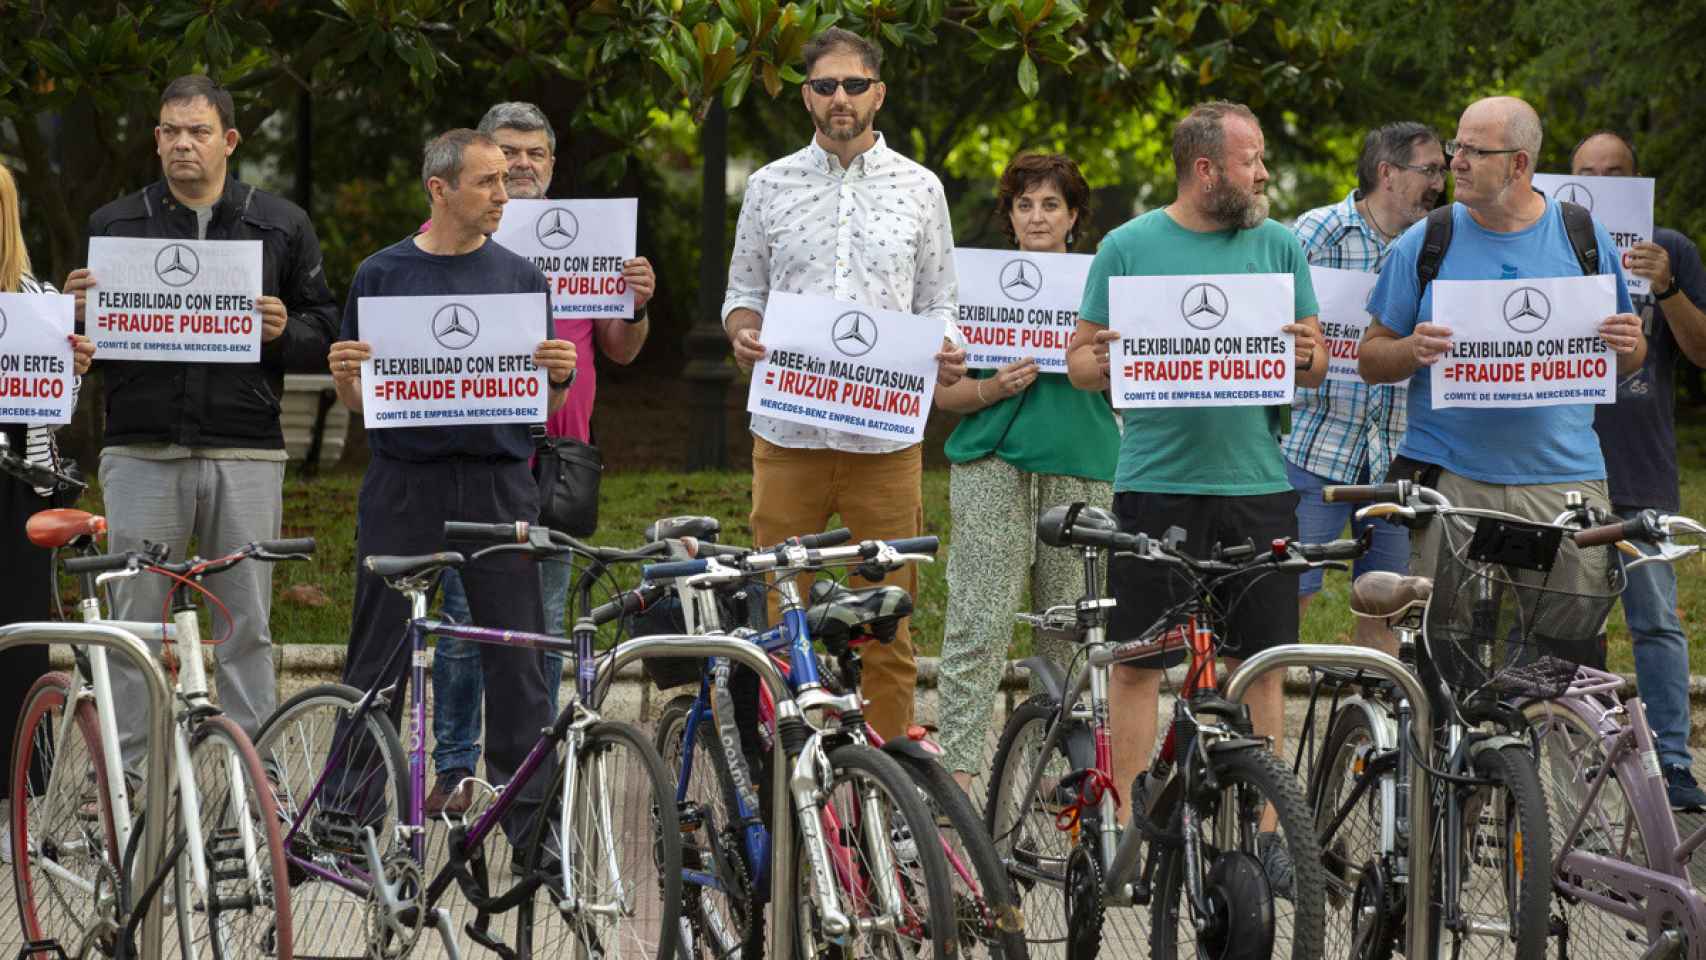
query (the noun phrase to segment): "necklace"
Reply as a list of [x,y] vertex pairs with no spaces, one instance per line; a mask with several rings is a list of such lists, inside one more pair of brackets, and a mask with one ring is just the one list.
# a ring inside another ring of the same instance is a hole
[[1361,204],[1363,217],[1369,221],[1383,240],[1390,241],[1393,235],[1384,230],[1384,228],[1372,214],[1372,204],[1365,199],[1358,202]]

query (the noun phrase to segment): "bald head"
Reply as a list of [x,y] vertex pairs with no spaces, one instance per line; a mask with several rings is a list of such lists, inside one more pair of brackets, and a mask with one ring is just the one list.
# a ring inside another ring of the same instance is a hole
[[1580,176],[1636,176],[1637,166],[1633,148],[1620,134],[1609,131],[1602,131],[1593,134],[1583,140],[1573,152],[1571,160],[1571,173]]
[[1472,122],[1477,126],[1494,131],[1501,136],[1502,146],[1521,150],[1529,154],[1531,168],[1542,147],[1543,135],[1540,118],[1532,106],[1517,97],[1497,96],[1476,101],[1465,110],[1461,122],[1466,125]]

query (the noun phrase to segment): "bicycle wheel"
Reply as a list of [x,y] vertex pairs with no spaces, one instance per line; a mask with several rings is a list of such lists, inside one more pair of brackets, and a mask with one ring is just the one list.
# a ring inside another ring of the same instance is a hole
[[1317,834],[1322,848],[1326,886],[1325,955],[1363,960],[1387,960],[1397,945],[1404,905],[1400,888],[1395,885],[1391,852],[1381,849],[1382,787],[1392,782],[1392,772],[1377,773],[1373,767],[1379,743],[1363,709],[1346,706],[1337,714],[1322,745],[1312,800]]
[[[1044,755],[1045,736],[1059,709],[1055,700],[1039,694],[1018,705],[1006,723],[993,758],[984,813],[985,826],[997,854],[1009,875],[1024,918],[1024,937],[1031,950],[1040,953],[1058,951],[1068,938],[1065,898],[1066,865],[1079,831],[1062,831],[1056,826],[1053,790],[1075,768],[1063,737]],[[1041,766],[1036,789],[1025,792],[1032,775]]]
[[[682,876],[680,829],[671,781],[653,745],[637,728],[627,723],[603,721],[589,727],[579,755],[571,758],[577,770],[574,795],[562,799],[565,765],[559,764],[556,779],[531,829],[527,846],[529,874],[545,874],[550,878],[534,898],[519,905],[517,948],[520,956],[576,958],[580,960],[656,960],[676,957],[680,931]],[[564,912],[557,907],[564,870],[557,858],[562,854],[577,905]],[[570,803],[569,833],[564,837],[558,801]]]
[[[1441,922],[1435,932],[1442,955],[1458,943],[1457,958],[1540,958],[1546,949],[1551,893],[1551,831],[1533,757],[1524,747],[1511,745],[1479,752],[1473,759],[1473,774],[1492,785],[1466,788],[1463,802],[1463,834],[1458,905],[1462,929],[1454,931]],[[1434,857],[1436,868],[1452,868],[1443,855]]]
[[960,957],[1023,960],[1029,957],[1023,934],[1024,920],[1007,874],[981,819],[966,795],[939,762],[893,752],[888,755],[898,763],[915,784],[942,837],[952,891],[956,948]]
[[203,845],[204,872],[198,869],[187,844],[174,867],[174,902],[183,957],[217,960],[262,957],[290,960],[294,956],[288,876],[275,803],[258,754],[239,726],[227,717],[217,714],[198,723],[189,743],[190,771],[179,771],[179,780],[193,782],[199,808],[200,824],[180,824],[180,829],[198,831]]
[[[1269,957],[1314,960],[1323,956],[1325,880],[1314,822],[1295,777],[1276,755],[1259,747],[1210,753],[1211,775],[1220,789],[1195,797],[1201,855],[1194,865],[1208,911],[1199,934],[1196,911],[1182,894],[1187,883],[1184,843],[1176,843],[1161,851],[1156,868],[1152,906],[1152,956],[1160,960],[1193,957],[1204,960]],[[1264,811],[1271,806],[1275,821],[1272,833],[1263,831]],[[1175,834],[1183,828],[1178,811],[1170,819]]]
[[9,784],[11,800],[12,867],[21,926],[27,940],[53,940],[74,956],[87,935],[100,930],[116,917],[116,883],[120,858],[94,704],[84,699],[74,702],[68,738],[60,738],[67,706],[78,681],[64,672],[53,672],[40,677],[26,693],[15,740],[12,745]]
[[[763,904],[754,904],[753,875],[745,856],[733,774],[709,721],[697,726],[692,754],[692,769],[680,814],[683,872],[682,936],[687,956],[707,960],[742,958],[747,945],[758,946],[752,956],[761,955],[764,920]],[[663,711],[656,726],[655,743],[673,782],[679,777],[686,751],[685,736],[687,719],[696,697],[688,695],[675,698]]]
[[[395,728],[383,711],[372,710],[352,722],[353,710],[363,694],[344,684],[321,684],[291,697],[265,722],[255,744],[264,766],[271,774],[291,884],[291,909],[295,951],[306,956],[362,956],[370,924],[365,898],[368,870],[360,840],[362,827],[373,827],[382,857],[396,854],[396,828],[410,797],[408,770]],[[342,731],[348,730],[338,758],[330,756]]]
[[[844,944],[835,944],[823,928],[817,902],[822,887],[811,866],[803,839],[797,838],[795,869],[800,891],[796,904],[795,955],[802,960],[933,957],[942,960],[955,956],[950,940],[935,933],[954,929],[951,886],[939,831],[910,779],[890,757],[864,744],[843,744],[827,751],[832,779],[818,808],[838,908],[853,924]],[[893,865],[887,873],[878,865],[885,859]]]
[[[1580,715],[1559,702],[1541,702],[1529,705],[1524,712],[1536,750],[1536,767],[1550,820],[1554,859],[1563,857],[1566,833],[1580,814],[1597,773],[1605,768],[1606,759],[1600,736]],[[1640,867],[1649,867],[1648,849],[1642,825],[1615,769],[1611,770],[1584,819],[1572,848],[1600,854]],[[1646,943],[1647,928],[1583,902],[1577,897],[1556,892],[1553,906],[1563,925],[1557,934],[1569,955],[1611,957],[1627,951],[1631,943]],[[1613,891],[1584,877],[1571,877],[1571,881],[1594,893],[1616,897]]]

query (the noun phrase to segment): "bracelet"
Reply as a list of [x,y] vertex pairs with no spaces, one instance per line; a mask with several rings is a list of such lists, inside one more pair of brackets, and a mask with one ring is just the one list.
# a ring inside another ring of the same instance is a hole
[[572,372],[567,380],[560,382],[550,378],[548,374],[548,386],[553,391],[560,391],[568,389],[573,383],[577,372]]
[[1670,298],[1674,296],[1680,291],[1680,287],[1673,275],[1670,285],[1663,293],[1653,293],[1654,300],[1662,301]]
[[631,325],[635,325],[644,322],[648,319],[649,303],[637,309],[632,317],[627,317],[623,318],[624,322]]
[[982,388],[986,379],[976,379],[976,392],[979,402],[986,406],[990,403],[983,397]]

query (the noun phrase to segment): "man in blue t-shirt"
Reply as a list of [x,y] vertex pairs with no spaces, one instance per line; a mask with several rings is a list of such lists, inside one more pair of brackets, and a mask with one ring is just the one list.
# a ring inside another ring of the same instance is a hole
[[[1675,230],[1656,228],[1653,240],[1637,243],[1622,258],[1628,272],[1649,279],[1651,292],[1633,297],[1649,347],[1644,367],[1619,384],[1617,403],[1595,407],[1595,425],[1606,461],[1613,508],[1625,518],[1647,508],[1668,512],[1681,510],[1674,424],[1674,375],[1679,353],[1698,366],[1706,366],[1706,270],[1694,243]],[[1706,797],[1691,772],[1688,641],[1677,612],[1677,577],[1671,564],[1651,563],[1630,570],[1622,601],[1632,643],[1639,692],[1656,739],[1671,805],[1676,811],[1706,808]],[[1573,176],[1638,176],[1634,146],[1617,133],[1602,130],[1584,139],[1571,155]]]
[[[406,599],[361,565],[368,555],[424,555],[444,548],[444,521],[506,522],[535,520],[539,494],[528,463],[534,446],[525,423],[394,428],[369,432],[371,458],[358,499],[357,582],[344,682],[364,690],[391,664],[396,672],[388,682],[404,683],[409,660],[393,657],[410,613]],[[431,201],[431,228],[380,251],[362,263],[349,290],[340,338],[330,349],[329,363],[339,397],[350,410],[361,413],[360,366],[372,353],[361,337],[362,298],[415,296],[544,293],[539,342],[532,361],[547,372],[552,411],[563,405],[576,368],[573,343],[550,338],[549,282],[532,262],[490,241],[506,203],[504,153],[488,135],[459,128],[434,138],[426,147],[421,180]],[[493,785],[508,782],[540,730],[552,720],[541,651],[483,644],[480,649],[484,685],[505,695],[486,698],[486,769]],[[538,578],[528,557],[511,553],[484,558],[460,571],[475,623],[485,627],[541,633],[544,628]],[[503,824],[513,843],[523,843],[528,818],[543,798],[550,771],[534,776]],[[404,700],[400,689],[391,699],[393,719],[399,719]]]

